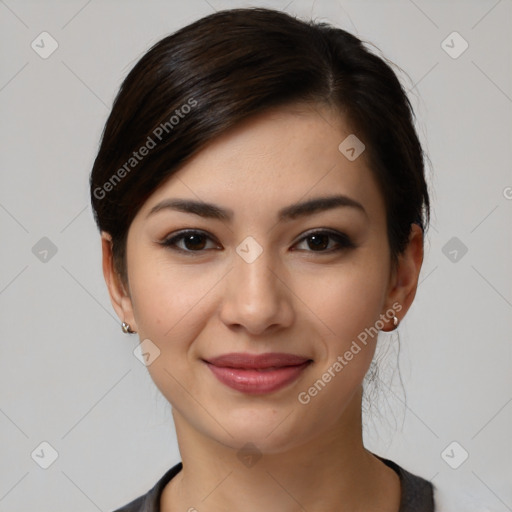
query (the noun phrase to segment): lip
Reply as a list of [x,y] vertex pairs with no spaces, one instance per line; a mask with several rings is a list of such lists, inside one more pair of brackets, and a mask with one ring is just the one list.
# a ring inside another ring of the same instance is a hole
[[212,358],[204,361],[217,379],[228,387],[247,394],[264,394],[276,391],[286,386],[297,379],[312,361],[311,359],[301,356],[291,354],[279,353],[254,354],[242,353],[231,353]]

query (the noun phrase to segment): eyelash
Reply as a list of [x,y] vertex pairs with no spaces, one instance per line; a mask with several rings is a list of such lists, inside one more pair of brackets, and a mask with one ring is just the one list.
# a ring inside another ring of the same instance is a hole
[[[346,234],[330,230],[323,229],[309,232],[304,235],[297,243],[298,244],[314,236],[322,235],[326,235],[337,242],[338,247],[320,251],[308,250],[306,252],[325,254],[329,254],[338,252],[349,249],[355,248],[356,246]],[[213,240],[206,232],[199,230],[183,230],[164,240],[159,244],[174,251],[193,256],[200,254],[209,249],[192,250],[186,249],[177,246],[177,242],[185,239],[185,237],[192,235],[200,235],[212,240]]]

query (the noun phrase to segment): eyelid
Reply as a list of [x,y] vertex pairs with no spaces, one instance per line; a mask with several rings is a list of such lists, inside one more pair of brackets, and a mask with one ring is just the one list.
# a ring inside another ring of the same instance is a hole
[[294,246],[304,241],[308,238],[314,235],[327,235],[334,239],[338,241],[338,248],[327,250],[320,251],[316,251],[310,250],[305,252],[322,254],[326,254],[356,247],[356,245],[348,235],[342,232],[328,228],[315,228],[302,234],[298,240],[293,244]]
[[[298,244],[306,241],[310,237],[316,235],[326,235],[337,242],[337,247],[326,250],[314,251],[316,250],[303,250],[303,252],[315,253],[320,255],[338,252],[356,247],[356,245],[348,235],[342,232],[329,228],[315,228],[302,233],[300,236],[292,245],[292,251],[297,250],[293,248]],[[174,251],[189,255],[200,255],[212,249],[188,250],[177,246],[178,242],[183,240],[188,234],[198,234],[203,236],[208,240],[221,245],[213,235],[203,230],[195,228],[186,228],[172,233],[164,238],[159,244]]]
[[187,254],[198,255],[205,252],[207,250],[205,249],[195,251],[191,250],[183,249],[177,246],[177,242],[183,240],[187,235],[194,234],[198,234],[204,236],[207,240],[212,241],[219,245],[220,245],[213,236],[209,233],[200,229],[194,228],[189,228],[174,232],[164,238],[162,241],[158,242],[161,245],[175,251]]

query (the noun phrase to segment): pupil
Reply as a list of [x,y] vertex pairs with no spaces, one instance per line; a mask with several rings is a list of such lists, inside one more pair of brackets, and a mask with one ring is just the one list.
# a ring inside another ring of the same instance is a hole
[[[323,249],[325,249],[328,245],[328,237],[325,235],[312,235],[308,238],[310,239],[310,248]],[[312,244],[311,242],[312,240],[313,242]]]
[[[204,248],[205,243],[204,242],[204,238],[202,235],[194,234],[190,234],[185,237],[185,246],[189,249],[200,249]],[[195,244],[194,242],[195,239]]]

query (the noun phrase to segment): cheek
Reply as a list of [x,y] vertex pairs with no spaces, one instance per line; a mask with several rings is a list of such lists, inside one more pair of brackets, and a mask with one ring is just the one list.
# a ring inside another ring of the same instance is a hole
[[[209,297],[222,275],[215,270],[208,272],[200,272],[191,265],[171,265],[160,258],[155,258],[148,264],[149,258],[138,257],[134,254],[132,269],[130,276],[130,285],[134,314],[141,340],[148,339],[158,347],[160,354],[147,368],[155,384],[171,403],[179,409],[188,405],[187,399],[188,393],[196,393],[196,383],[190,372],[193,356],[194,341],[205,328],[205,324],[214,312]],[[187,389],[187,393],[183,393],[183,386]]]
[[201,318],[205,318],[206,297],[222,276],[216,270],[200,272],[192,265],[174,265],[154,259],[150,264],[146,259],[144,263],[134,258],[133,270],[130,276],[130,286],[135,317],[139,331],[144,337],[153,338],[157,344],[169,344],[173,340],[181,340],[184,335],[189,338],[194,334],[191,330],[201,327]]
[[301,290],[301,296],[306,297],[305,302],[308,307],[325,327],[324,331],[328,333],[328,351],[343,351],[348,344],[367,328],[374,325],[382,312],[389,276],[388,266],[386,261],[379,260],[371,250],[360,251],[358,255],[339,266],[312,273],[308,276],[298,276]]
[[381,314],[389,275],[386,261],[377,260],[372,252],[372,257],[361,254],[351,263],[316,277],[314,287],[313,280],[303,280],[303,293],[307,293],[307,305],[315,313],[316,323],[325,326],[328,335],[318,340],[322,344],[316,371],[300,390],[297,398],[300,405],[316,422],[315,428],[322,429],[322,423],[328,424],[337,421],[352,401],[352,397],[359,390],[373,357],[377,338],[377,331],[375,325]]

